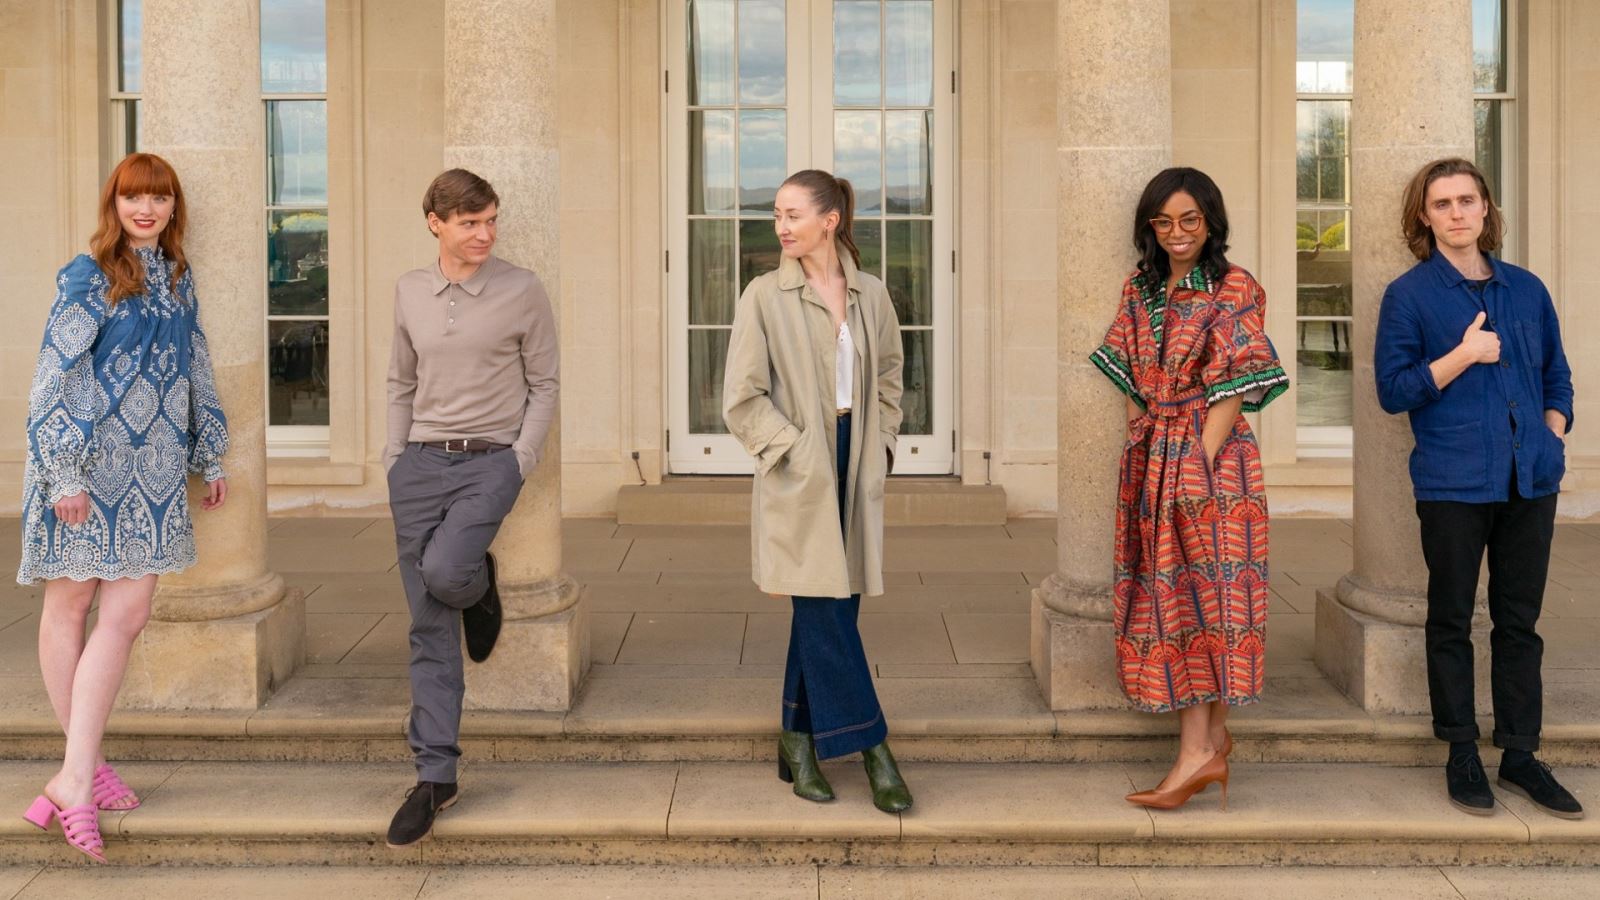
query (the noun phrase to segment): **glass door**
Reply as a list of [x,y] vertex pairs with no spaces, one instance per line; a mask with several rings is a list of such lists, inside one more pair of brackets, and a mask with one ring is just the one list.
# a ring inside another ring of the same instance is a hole
[[888,288],[901,327],[904,356],[903,418],[895,474],[947,474],[954,471],[953,206],[953,108],[952,38],[933,0],[836,0],[813,5],[813,32],[829,37],[830,57],[813,68],[812,155],[814,164],[850,181],[856,190],[855,240],[862,256],[862,268],[880,278]]
[[906,358],[904,416],[895,473],[945,474],[953,471],[953,258],[951,89],[935,73],[948,72],[953,40],[947,2],[931,0],[837,0],[811,3],[780,0],[683,0],[669,4],[668,139],[669,178],[668,273],[668,469],[677,474],[736,474],[753,472],[753,462],[721,423],[721,384],[735,301],[749,281],[779,264],[771,213],[776,190],[789,173],[808,167],[829,168],[856,185],[858,206],[854,235],[862,253],[862,268],[886,281],[901,323]]

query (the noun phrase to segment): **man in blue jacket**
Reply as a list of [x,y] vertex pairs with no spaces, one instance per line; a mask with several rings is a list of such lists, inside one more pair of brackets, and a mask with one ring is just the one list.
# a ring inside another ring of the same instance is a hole
[[1488,550],[1494,744],[1503,750],[1497,783],[1556,816],[1581,819],[1582,807],[1533,754],[1538,748],[1542,714],[1541,639],[1535,630],[1545,585],[1560,482],[1564,472],[1564,440],[1572,422],[1573,390],[1553,304],[1545,286],[1533,273],[1487,256],[1500,247],[1503,221],[1479,169],[1467,160],[1452,157],[1428,164],[1411,180],[1403,204],[1403,230],[1418,263],[1389,285],[1382,302],[1375,347],[1375,373],[1380,405],[1389,413],[1408,412],[1415,441],[1410,468],[1429,579],[1425,641],[1434,734],[1451,745],[1445,776],[1451,802],[1468,813],[1492,815],[1495,803],[1477,752],[1471,622],[1481,562]]

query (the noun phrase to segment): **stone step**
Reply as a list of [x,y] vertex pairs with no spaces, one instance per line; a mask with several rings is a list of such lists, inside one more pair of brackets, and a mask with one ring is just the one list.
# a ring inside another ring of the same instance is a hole
[[[711,866],[796,864],[1166,866],[1252,865],[1576,865],[1592,863],[1600,846],[1600,816],[1577,822],[1552,818],[1504,791],[1492,817],[1467,816],[1448,805],[1439,768],[1241,763],[1234,765],[1226,811],[1214,786],[1177,811],[1153,812],[1125,803],[1123,794],[1160,780],[1162,764],[903,763],[917,805],[902,815],[883,814],[872,807],[863,769],[855,760],[832,761],[823,766],[840,799],[817,805],[794,797],[766,762],[510,763],[468,760],[460,771],[461,801],[441,815],[430,839],[400,851],[386,848],[381,837],[412,776],[404,763],[126,763],[121,771],[145,800],[141,809],[101,815],[112,862],[142,865],[682,864]],[[11,814],[0,816],[0,865],[73,863],[74,854],[55,833],[43,834]],[[21,812],[55,768],[54,762],[0,762],[0,809]],[[1600,799],[1600,769],[1568,768],[1558,773],[1580,799]]]
[[[776,738],[780,673],[755,667],[595,666],[572,711],[561,713],[467,711],[462,722],[462,743],[470,756],[511,762],[664,760],[745,761],[766,758]],[[991,677],[880,678],[877,686],[899,757],[927,762],[1140,762],[1166,759],[1173,751],[1176,719],[1132,711],[1050,712],[1031,680],[997,665]],[[400,762],[411,758],[405,739],[410,687],[403,677],[298,677],[257,711],[231,712],[116,710],[109,723],[104,748],[112,758],[151,760],[297,760],[311,762]],[[1268,680],[1268,701],[1236,710],[1229,721],[1237,742],[1236,759],[1260,762],[1365,762],[1392,765],[1434,764],[1443,753],[1426,716],[1370,715],[1319,679]],[[16,679],[16,689],[0,698],[0,759],[24,760],[59,756],[62,743],[59,727],[37,679]],[[1557,765],[1591,765],[1600,759],[1600,717],[1573,693],[1548,696],[1541,754]],[[763,672],[758,678],[742,673],[753,668]]]
[[658,900],[856,900],[863,898],[965,900],[1037,900],[1042,897],[1091,898],[1098,900],[1193,900],[1197,898],[1295,898],[1299,900],[1345,900],[1383,896],[1421,900],[1504,900],[1508,898],[1587,900],[1600,894],[1600,871],[1594,868],[1474,866],[1330,867],[1251,867],[1161,868],[1058,866],[924,866],[806,865],[782,866],[642,866],[638,865],[528,866],[285,866],[252,868],[143,866],[0,867],[0,898],[7,900],[50,900],[67,895],[78,900],[146,900],[225,896],[232,900],[279,900],[287,897],[350,900],[481,900],[486,896],[502,900],[606,900],[643,896]]
[[[655,485],[625,485],[618,490],[616,522],[620,525],[749,525],[752,481],[745,476],[671,478]],[[893,477],[887,483],[885,493],[885,524],[891,526],[1006,525],[1006,494],[1000,485],[965,485],[956,477]]]

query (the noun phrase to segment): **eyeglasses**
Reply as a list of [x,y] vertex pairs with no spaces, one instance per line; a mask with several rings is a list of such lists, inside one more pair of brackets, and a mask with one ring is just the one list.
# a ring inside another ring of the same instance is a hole
[[1203,213],[1190,213],[1175,221],[1166,217],[1156,217],[1148,220],[1155,231],[1158,235],[1166,235],[1171,233],[1175,224],[1185,232],[1192,233],[1197,231],[1204,219]]

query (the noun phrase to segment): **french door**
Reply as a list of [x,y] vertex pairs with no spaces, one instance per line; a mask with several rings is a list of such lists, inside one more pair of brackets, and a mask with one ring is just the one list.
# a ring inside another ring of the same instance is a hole
[[721,386],[735,302],[749,281],[779,264],[779,248],[771,218],[776,191],[788,174],[804,168],[824,168],[852,181],[858,198],[853,235],[862,255],[862,268],[886,282],[900,322],[905,355],[903,411],[896,474],[947,474],[955,463],[954,228],[954,0],[667,0],[668,316],[668,468],[678,474],[736,474],[753,472],[753,462],[721,423]]

